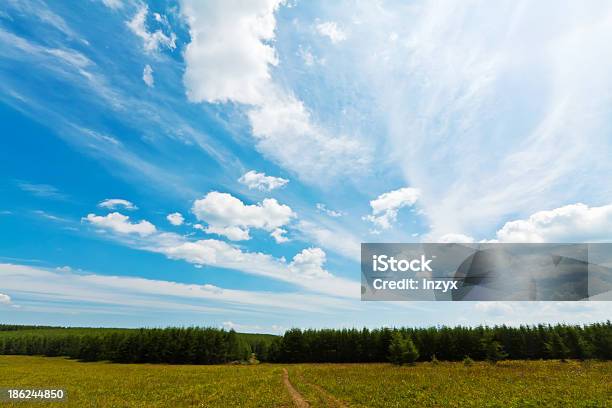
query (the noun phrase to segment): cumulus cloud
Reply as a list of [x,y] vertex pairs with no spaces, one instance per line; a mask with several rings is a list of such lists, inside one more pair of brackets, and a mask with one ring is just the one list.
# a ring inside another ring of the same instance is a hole
[[128,216],[122,214],[117,212],[113,212],[104,216],[100,216],[89,213],[83,220],[88,222],[93,225],[102,228],[107,229],[120,234],[137,234],[142,237],[150,235],[156,232],[156,226],[145,220],[135,223],[131,223]]
[[177,212],[169,214],[166,218],[172,225],[177,226],[181,226],[184,222],[184,218],[182,214],[178,212]]
[[131,20],[126,23],[132,32],[143,40],[144,49],[148,52],[153,52],[164,47],[172,50],[176,48],[176,36],[174,32],[171,32],[167,35],[160,29],[153,32],[149,32],[147,26],[146,21],[148,13],[148,6],[145,4],[141,4],[137,12]]
[[507,222],[495,235],[500,242],[543,242],[589,242],[608,241],[612,240],[612,204],[596,207],[590,207],[581,203],[577,203],[550,210],[537,212],[526,219]]
[[0,305],[2,304],[7,305],[11,304],[11,297],[8,295],[0,293]]
[[281,165],[296,172],[302,179],[320,183],[339,175],[351,174],[354,169],[367,167],[370,162],[370,149],[352,135],[334,135],[312,119],[312,115],[301,100],[290,91],[281,88],[271,78],[270,67],[279,63],[272,43],[276,24],[275,13],[280,4],[281,0],[261,0],[237,2],[184,0],[182,4],[182,12],[189,24],[191,40],[185,51],[186,70],[184,76],[184,82],[189,100],[193,102],[235,102],[247,105],[247,115],[257,142],[258,150]]
[[329,277],[332,275],[322,267],[326,260],[326,255],[324,251],[319,248],[308,248],[295,255],[289,266],[291,272],[301,276],[320,278],[318,277]]
[[276,230],[289,223],[296,215],[289,206],[280,204],[274,199],[265,199],[260,203],[252,205],[246,205],[239,199],[230,194],[213,191],[201,199],[195,201],[191,210],[198,220],[206,222],[208,226],[205,232],[223,235],[232,240],[250,240],[249,232],[250,228],[256,228],[271,232],[277,241],[283,232]]
[[188,97],[191,101],[224,102],[232,101],[245,104],[259,104],[263,101],[265,89],[270,80],[269,65],[276,65],[278,62],[275,50],[269,42],[274,39],[275,21],[274,13],[282,0],[251,0],[232,2],[187,0],[182,2],[182,11],[189,25],[191,41],[185,49],[186,69],[184,79]]
[[[191,240],[186,236],[157,230],[152,224],[144,220],[137,223],[131,223],[128,217],[118,213],[111,213],[104,217],[90,214],[82,219],[101,229],[114,232],[113,238],[129,246],[142,250],[162,254],[171,259],[186,261],[198,267],[211,266],[236,270],[246,273],[266,277],[291,283],[308,290],[335,296],[348,297],[359,297],[359,283],[334,276],[324,269],[325,254],[320,248],[309,248],[295,255],[289,263],[284,257],[278,258],[259,252],[249,252],[223,241],[212,239]],[[194,214],[211,215],[215,221],[225,222],[225,217],[230,216],[229,220],[233,220],[232,213],[245,220],[251,217],[257,220],[255,225],[251,222],[243,222],[239,228],[248,233],[248,226],[266,229],[270,229],[273,234],[282,236],[285,231],[275,231],[281,227],[273,227],[279,223],[277,215],[288,217],[290,209],[271,200],[258,205],[246,206],[240,201],[229,200],[230,206],[223,211],[219,211],[218,203],[224,203],[229,197],[219,197],[214,194],[194,203]]]
[[337,23],[332,21],[322,22],[316,25],[316,29],[319,34],[328,38],[331,42],[335,44],[346,40],[347,36],[343,30],[338,27]]
[[143,71],[142,78],[145,83],[148,87],[153,87],[154,85],[153,68],[148,64],[144,67]]
[[114,209],[121,208],[128,210],[136,210],[139,208],[131,202],[127,200],[123,199],[106,199],[97,204],[99,208],[105,208],[110,210]]
[[289,180],[280,177],[268,176],[264,173],[259,173],[253,170],[246,173],[239,178],[238,181],[246,186],[250,189],[255,189],[263,191],[270,191],[283,186],[287,184]]
[[372,214],[364,217],[364,219],[373,223],[377,228],[386,229],[391,228],[393,223],[396,221],[398,212],[401,208],[415,204],[420,195],[420,191],[415,188],[407,187],[385,193],[374,200],[370,201],[370,205],[372,209]]

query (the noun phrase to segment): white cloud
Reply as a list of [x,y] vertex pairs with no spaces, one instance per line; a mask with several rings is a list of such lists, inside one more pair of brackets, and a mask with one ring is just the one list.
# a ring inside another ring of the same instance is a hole
[[415,204],[420,195],[420,190],[414,188],[407,187],[385,193],[374,200],[370,201],[370,205],[372,209],[372,214],[364,217],[364,219],[371,222],[377,227],[383,229],[389,229],[396,220],[398,212],[401,208]]
[[250,239],[249,228],[257,228],[273,233],[277,229],[287,224],[296,216],[289,206],[280,204],[274,199],[264,199],[260,204],[246,205],[239,199],[229,194],[214,191],[209,193],[204,197],[194,202],[192,211],[198,220],[206,222],[209,226],[205,232],[223,235],[232,240],[245,240]]
[[495,235],[500,242],[534,242],[538,243],[575,242],[589,242],[608,241],[612,240],[612,204],[599,207],[590,207],[581,203],[556,208],[552,210],[536,212],[527,219],[507,222]]
[[263,173],[259,173],[253,170],[246,173],[239,178],[238,181],[246,186],[250,189],[255,189],[263,191],[270,191],[282,187],[290,181],[280,177],[268,176]]
[[229,239],[233,241],[237,241],[248,240],[251,238],[249,234],[249,230],[241,227],[235,226],[222,227],[216,226],[209,226],[201,230],[209,234],[215,234],[224,236]]
[[165,47],[172,50],[176,48],[176,36],[174,32],[170,32],[169,35],[165,34],[162,30],[159,29],[153,32],[149,32],[146,24],[146,20],[148,13],[148,6],[145,4],[141,4],[137,12],[131,20],[127,22],[127,25],[131,31],[143,40],[144,45],[144,49],[148,52],[156,51],[162,47]]
[[179,226],[183,224],[184,222],[184,218],[181,213],[177,212],[176,212],[168,215],[167,214],[167,219],[171,224],[175,226]]
[[260,333],[264,330],[262,326],[258,325],[253,325],[241,324],[235,323],[231,321],[222,321],[222,327],[227,330],[232,330],[243,333],[247,333],[249,332],[256,333]]
[[39,216],[53,221],[62,222],[66,222],[67,220],[61,217],[54,215],[42,210],[34,210],[33,213]]
[[123,199],[105,199],[98,204],[98,207],[105,208],[110,210],[119,208],[123,208],[127,210],[136,210],[139,208],[131,202],[127,200]]
[[[609,93],[602,91],[611,88],[612,49],[606,41],[612,34],[612,5],[582,9],[578,19],[570,3],[564,3],[552,13],[544,2],[529,8],[519,2],[508,2],[502,7],[494,7],[486,1],[478,1],[476,8],[459,3],[420,2],[408,12],[402,12],[391,5],[363,4],[355,13],[364,24],[351,27],[351,39],[361,44],[351,49],[353,57],[344,64],[370,80],[370,91],[384,116],[384,126],[390,130],[385,140],[393,162],[400,166],[407,185],[418,185],[422,191],[420,204],[427,209],[427,217],[434,226],[433,237],[459,231],[473,236],[493,233],[499,223],[517,214],[531,214],[540,209],[557,207],[561,203],[584,201],[607,202],[611,191],[602,175],[612,173],[612,147],[609,136],[612,109]],[[533,24],[543,15],[549,16],[548,25]],[[388,41],[389,32],[398,34],[397,42]],[[472,24],[485,19],[488,24]]]
[[247,104],[262,104],[264,89],[270,82],[269,65],[276,65],[278,62],[275,50],[268,42],[274,39],[275,21],[274,13],[282,0],[250,0],[230,2],[222,1],[208,1],[186,0],[182,3],[182,12],[189,24],[191,41],[187,46],[185,52],[186,69],[184,79],[188,97],[191,101],[224,102],[232,101]]
[[278,243],[284,243],[289,241],[289,239],[285,235],[287,232],[287,230],[280,228],[275,228],[270,234],[275,240]]
[[334,135],[312,120],[311,112],[305,107],[303,102],[291,94],[273,91],[263,103],[251,109],[248,113],[254,135],[258,142],[257,146],[260,151],[274,160],[284,167],[297,172],[302,179],[311,182],[323,183],[340,175],[354,174],[358,169],[362,171],[368,168],[371,162],[370,149],[361,141],[356,138],[341,134]]
[[79,38],[62,17],[54,12],[42,1],[34,1],[12,0],[3,2],[3,9],[12,8],[19,12],[22,15],[31,15],[37,17],[42,22],[58,30],[71,39],[77,39],[88,46],[89,44],[84,38]]
[[152,67],[148,64],[144,67],[143,71],[142,78],[145,83],[148,87],[154,87],[154,82],[153,71]]
[[44,198],[59,200],[66,200],[67,196],[54,186],[47,184],[36,184],[24,181],[18,181],[17,184],[20,189],[31,194],[39,197]]
[[102,0],[103,4],[108,7],[114,10],[115,10],[119,9],[123,7],[123,3],[122,0]]
[[11,304],[11,297],[8,295],[0,293],[0,305],[2,304],[7,305]]
[[334,135],[315,122],[303,102],[292,93],[279,87],[271,78],[270,67],[277,65],[278,61],[272,42],[276,25],[275,12],[281,3],[281,0],[264,0],[233,2],[183,0],[182,12],[189,24],[191,40],[185,51],[186,68],[184,82],[189,100],[193,102],[234,102],[248,105],[247,113],[259,151],[281,165],[296,172],[301,178],[312,182],[323,183],[339,175],[353,174],[354,170],[366,168],[370,162],[370,149],[353,135]]
[[[246,252],[224,241],[209,239],[190,241],[186,236],[165,232],[158,232],[152,224],[144,220],[137,223],[130,223],[127,216],[117,213],[112,213],[103,218],[90,213],[84,220],[98,227],[117,233],[110,237],[134,248],[163,254],[171,259],[188,261],[198,267],[211,266],[230,269],[292,283],[307,290],[334,296],[349,297],[359,297],[359,283],[334,276],[323,268],[325,254],[320,248],[309,248],[295,255],[291,262],[287,263],[284,257],[278,258],[259,252]],[[265,201],[262,205],[244,207],[258,207],[259,209],[236,207],[256,217],[272,208],[272,212],[261,218],[258,225],[268,227],[278,221],[265,220],[268,215],[274,217],[274,212],[281,208],[277,203],[270,204]],[[201,203],[194,204],[194,213],[206,212],[210,202]],[[217,202],[213,200],[213,208]]]
[[298,275],[303,276],[316,278],[329,277],[332,275],[322,267],[326,260],[326,255],[324,251],[319,248],[308,248],[295,255],[289,266],[290,271]]
[[317,295],[226,289],[209,284],[191,284],[129,276],[115,276],[86,273],[62,272],[10,264],[0,264],[0,272],[3,276],[3,287],[28,299],[28,304],[41,303],[48,310],[53,308],[53,303],[60,302],[64,304],[74,302],[71,312],[82,313],[83,303],[94,304],[96,308],[107,305],[113,305],[139,309],[164,311],[218,313],[226,317],[233,309],[242,310],[245,306],[257,313],[268,313],[272,310],[320,311],[328,308],[341,309],[352,308],[346,300]]
[[338,27],[337,23],[332,21],[322,22],[316,25],[317,32],[321,35],[329,38],[331,42],[335,44],[346,40],[347,36],[343,30]]
[[355,298],[359,296],[359,283],[334,276],[323,268],[325,260],[325,254],[320,248],[309,248],[295,255],[291,262],[287,263],[284,258],[275,258],[265,253],[245,252],[238,248],[225,242],[212,239],[192,241],[188,241],[183,237],[173,234],[165,233],[155,237],[148,243],[142,243],[140,248],[164,254],[171,259],[184,260],[196,265],[213,266],[241,271],[247,273],[266,277],[291,283],[308,290],[335,296]]
[[341,255],[349,259],[359,262],[361,258],[360,251],[361,241],[353,233],[334,225],[325,226],[309,221],[303,220],[298,223],[297,228],[305,240],[316,243],[316,244]]
[[341,211],[332,210],[328,208],[325,204],[321,203],[317,203],[316,206],[317,210],[324,213],[329,216],[334,218],[341,217],[345,215],[345,213]]
[[93,214],[89,214],[82,220],[86,221],[95,226],[111,230],[116,233],[123,234],[130,234],[134,233],[144,237],[152,234],[156,232],[155,226],[146,220],[143,220],[137,223],[132,223],[129,221],[129,217],[117,212],[113,212],[104,216],[100,216]]

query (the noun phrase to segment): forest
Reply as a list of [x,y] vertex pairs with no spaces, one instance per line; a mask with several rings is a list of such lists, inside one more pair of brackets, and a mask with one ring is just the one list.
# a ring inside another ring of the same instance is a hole
[[612,321],[584,325],[568,325],[502,326],[405,328],[355,329],[290,329],[281,336],[246,334],[214,328],[187,327],[183,328],[145,328],[139,329],[65,328],[0,325],[0,354],[19,355],[63,356],[84,361],[107,361],[125,363],[218,364],[254,361],[277,363],[355,363],[378,362],[411,363],[415,361],[432,361],[490,360],[589,359],[612,360]]

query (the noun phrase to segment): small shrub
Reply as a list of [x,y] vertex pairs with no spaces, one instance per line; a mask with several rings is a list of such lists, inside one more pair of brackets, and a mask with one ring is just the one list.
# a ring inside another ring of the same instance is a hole
[[257,358],[256,354],[252,352],[248,360],[248,364],[254,365],[255,364],[259,364],[260,362]]
[[465,356],[463,360],[463,364],[466,366],[471,366],[473,363],[474,362],[473,359],[468,356]]

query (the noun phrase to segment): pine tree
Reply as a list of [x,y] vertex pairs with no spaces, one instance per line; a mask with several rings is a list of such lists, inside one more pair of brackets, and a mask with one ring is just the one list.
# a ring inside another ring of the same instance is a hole
[[491,336],[488,336],[482,339],[482,346],[484,354],[487,360],[488,361],[494,364],[498,361],[503,359],[507,357],[507,353],[505,353],[501,344]]
[[569,353],[569,349],[565,344],[563,340],[557,331],[553,331],[549,337],[549,341],[545,344],[545,348],[548,355],[552,358],[557,358],[565,361]]
[[411,338],[409,336],[405,341],[406,349],[403,355],[403,363],[414,364],[419,357],[419,353]]
[[389,348],[388,358],[393,364],[400,365],[402,364],[402,357],[406,350],[406,345],[402,335],[398,332],[394,332],[392,336],[391,341]]
[[419,358],[419,353],[411,338],[409,337],[405,338],[401,333],[396,331],[393,334],[390,346],[389,347],[389,359],[392,363],[397,365],[408,364],[412,364]]

